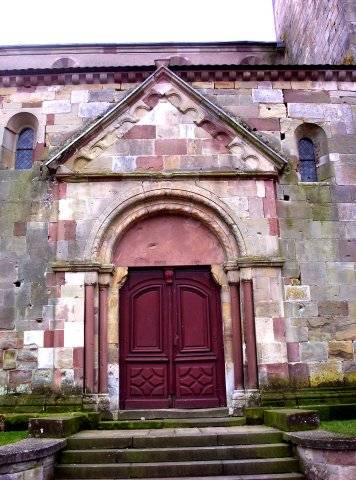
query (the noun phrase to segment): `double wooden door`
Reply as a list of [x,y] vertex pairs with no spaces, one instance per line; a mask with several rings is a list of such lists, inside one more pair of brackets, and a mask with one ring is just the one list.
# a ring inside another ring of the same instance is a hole
[[226,405],[223,345],[219,288],[211,277],[210,268],[196,268],[176,268],[130,269],[127,282],[120,291],[120,408],[125,409],[148,408],[206,408]]

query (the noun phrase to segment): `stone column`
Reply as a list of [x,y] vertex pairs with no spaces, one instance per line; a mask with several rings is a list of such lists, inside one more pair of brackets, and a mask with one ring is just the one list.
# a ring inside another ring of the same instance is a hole
[[108,390],[108,292],[110,281],[110,274],[99,275],[99,338],[98,353],[99,359],[98,363],[99,367],[98,380],[98,393],[105,394]]
[[242,335],[240,299],[240,291],[238,267],[226,267],[229,286],[230,290],[231,306],[232,337],[233,356],[234,368],[234,387],[235,391],[243,391],[244,387],[243,360]]
[[84,329],[84,384],[86,393],[96,393],[95,370],[95,289],[97,282],[97,272],[87,272],[85,279],[85,306]]
[[245,388],[248,390],[256,390],[258,386],[257,353],[256,344],[255,321],[253,293],[253,282],[251,276],[251,268],[241,268],[241,277],[243,300],[244,335],[246,348],[247,368],[247,378],[245,384]]

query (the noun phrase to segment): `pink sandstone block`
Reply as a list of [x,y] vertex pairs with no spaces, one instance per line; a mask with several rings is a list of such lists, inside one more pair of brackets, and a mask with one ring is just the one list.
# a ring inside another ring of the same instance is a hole
[[279,131],[280,129],[280,123],[279,119],[273,118],[249,118],[247,123],[253,130],[262,131]]
[[56,347],[63,347],[64,345],[64,330],[54,330],[53,342],[53,346]]
[[280,233],[279,226],[279,222],[277,218],[268,218],[269,227],[269,231],[270,235],[279,237]]
[[127,131],[123,137],[123,138],[132,139],[152,139],[156,138],[156,126],[152,125],[134,125],[131,129]]
[[48,241],[51,242],[57,242],[57,222],[50,222],[48,225]]
[[273,318],[273,328],[275,341],[284,341],[285,339],[285,322],[284,318]]
[[300,361],[300,357],[299,342],[288,342],[287,345],[287,351],[288,361],[291,362],[298,362]]
[[54,344],[54,331],[52,330],[46,330],[48,331],[44,331],[44,347],[47,348],[53,348]]
[[155,151],[156,155],[183,155],[187,154],[187,141],[184,139],[157,139],[155,142]]
[[324,452],[324,454],[326,462],[330,464],[340,465],[351,466],[356,466],[356,452],[352,451],[353,452],[343,451],[335,451],[329,450]]
[[202,152],[202,141],[198,139],[199,140],[190,140],[190,138],[187,142],[187,151],[188,155],[200,155]]
[[82,347],[77,347],[73,348],[73,365],[75,369],[83,369],[84,363],[84,348]]
[[206,139],[202,141],[202,153],[205,154],[227,153],[228,153],[228,151],[225,146],[228,142],[228,141],[225,143],[216,139]]
[[148,170],[152,170],[157,171],[162,170],[163,166],[163,157],[161,156],[140,156],[135,159],[137,160],[136,161],[137,169]]
[[265,180],[265,184],[266,198],[263,198],[264,215],[268,218],[275,218],[277,217],[276,206],[276,198],[274,182],[271,180]]
[[72,220],[59,220],[57,224],[58,225],[57,230],[57,240],[74,240],[76,235],[76,222]]
[[289,377],[289,373],[288,364],[284,364],[280,363],[281,364],[267,364],[265,365],[267,374],[267,377],[268,381],[279,379],[288,379]]

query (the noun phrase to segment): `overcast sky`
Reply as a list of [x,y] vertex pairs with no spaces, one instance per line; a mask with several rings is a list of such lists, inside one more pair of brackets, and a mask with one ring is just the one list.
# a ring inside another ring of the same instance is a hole
[[22,44],[81,43],[159,42],[166,41],[223,41],[240,40],[273,41],[275,36],[272,6],[272,0],[101,0],[97,1],[89,0],[16,0],[1,0],[1,8],[0,45]]

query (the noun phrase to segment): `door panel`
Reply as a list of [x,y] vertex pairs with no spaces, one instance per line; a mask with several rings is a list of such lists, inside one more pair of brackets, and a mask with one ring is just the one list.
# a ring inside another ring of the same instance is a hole
[[179,269],[175,273],[174,318],[179,339],[173,354],[173,360],[175,376],[175,406],[183,408],[207,408],[225,404],[225,399],[222,331],[220,316],[220,298],[219,289],[211,277],[209,269]]
[[143,270],[130,272],[128,280],[120,292],[120,363],[121,395],[120,408],[170,408],[169,385],[169,358],[168,337],[169,331],[165,325],[168,314],[166,288],[162,270],[156,270],[150,271]]
[[131,323],[130,324],[131,330],[129,334],[131,342],[131,352],[142,352],[146,353],[151,352],[163,352],[162,323],[163,291],[162,285],[157,285],[144,288],[137,291],[132,297]]
[[209,299],[205,293],[193,288],[189,286],[177,286],[178,322],[180,345],[180,351],[210,351],[209,306]]
[[225,404],[224,360],[220,311],[220,294],[208,268],[161,268],[157,269],[130,269],[128,280],[120,292],[120,369],[121,381],[120,408],[165,408],[169,407],[196,408],[213,407]]

